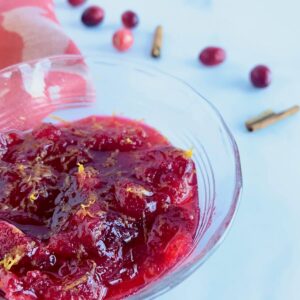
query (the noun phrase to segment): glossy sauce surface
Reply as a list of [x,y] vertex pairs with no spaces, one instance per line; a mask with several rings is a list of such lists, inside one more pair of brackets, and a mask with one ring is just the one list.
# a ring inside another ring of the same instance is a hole
[[61,125],[44,124],[28,133],[10,133],[0,135],[0,288],[5,292],[8,299],[122,299],[157,279],[184,258],[191,250],[199,221],[199,213],[195,165],[191,158],[191,151],[185,151],[175,148],[157,131],[139,122],[116,117],[90,117],[82,120]]

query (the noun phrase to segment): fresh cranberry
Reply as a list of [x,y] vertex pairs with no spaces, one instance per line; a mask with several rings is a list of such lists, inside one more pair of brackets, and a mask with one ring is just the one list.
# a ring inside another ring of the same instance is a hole
[[105,12],[104,11],[101,7],[97,6],[91,6],[84,11],[81,18],[83,23],[87,26],[95,26],[103,22],[105,16]]
[[253,85],[258,88],[264,88],[270,85],[271,81],[271,71],[267,66],[263,65],[259,65],[255,67],[254,67],[251,72],[250,75],[250,79]]
[[81,5],[85,2],[87,1],[85,0],[68,0],[69,4],[73,6],[77,6]]
[[133,28],[137,26],[139,22],[139,19],[136,13],[130,10],[125,12],[122,15],[122,21],[124,26],[128,28]]
[[215,66],[220,64],[223,63],[226,58],[226,54],[225,50],[219,47],[208,47],[203,50],[202,51],[199,56],[199,59],[204,65],[209,66]]
[[132,46],[134,42],[134,38],[130,30],[128,29],[119,29],[113,36],[113,44],[116,49],[122,52],[127,50],[132,47]]

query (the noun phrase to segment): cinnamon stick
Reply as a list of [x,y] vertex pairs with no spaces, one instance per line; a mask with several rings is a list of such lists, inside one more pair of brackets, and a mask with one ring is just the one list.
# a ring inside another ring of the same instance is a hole
[[261,129],[265,128],[282,120],[297,113],[300,109],[299,105],[296,105],[288,109],[278,113],[273,112],[272,110],[268,110],[264,112],[256,117],[249,120],[245,123],[247,129],[252,132]]
[[151,53],[152,57],[157,58],[161,56],[161,51],[163,39],[163,28],[162,26],[158,26],[155,31],[152,48]]

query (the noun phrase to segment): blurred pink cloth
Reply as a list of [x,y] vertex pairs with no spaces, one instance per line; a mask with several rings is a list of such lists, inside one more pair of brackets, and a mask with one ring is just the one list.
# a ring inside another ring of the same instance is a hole
[[[59,55],[68,54],[80,54],[79,50],[65,33],[59,24],[54,12],[53,0],[0,0],[0,69],[22,62],[25,64],[16,69],[6,69],[0,76],[0,131],[7,131],[12,129],[21,130],[30,129],[38,124],[47,116],[56,110],[76,106],[84,105],[88,102],[94,101],[94,91],[89,80],[87,67],[82,57],[68,58],[47,58]],[[27,61],[37,60],[42,58],[46,58],[36,63]]]
[[57,20],[54,11],[54,7],[53,0],[0,0],[0,69],[13,64],[34,59],[61,54],[77,54],[80,52],[75,45],[63,31]]

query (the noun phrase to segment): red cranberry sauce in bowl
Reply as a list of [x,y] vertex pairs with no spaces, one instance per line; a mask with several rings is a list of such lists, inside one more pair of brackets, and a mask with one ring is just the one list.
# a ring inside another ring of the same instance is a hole
[[9,299],[121,299],[156,279],[186,257],[192,248],[199,220],[199,214],[196,173],[191,150],[184,151],[174,147],[159,132],[139,122],[116,117],[91,117],[62,125],[43,124],[27,133],[13,132],[1,135],[0,153],[0,286]]

